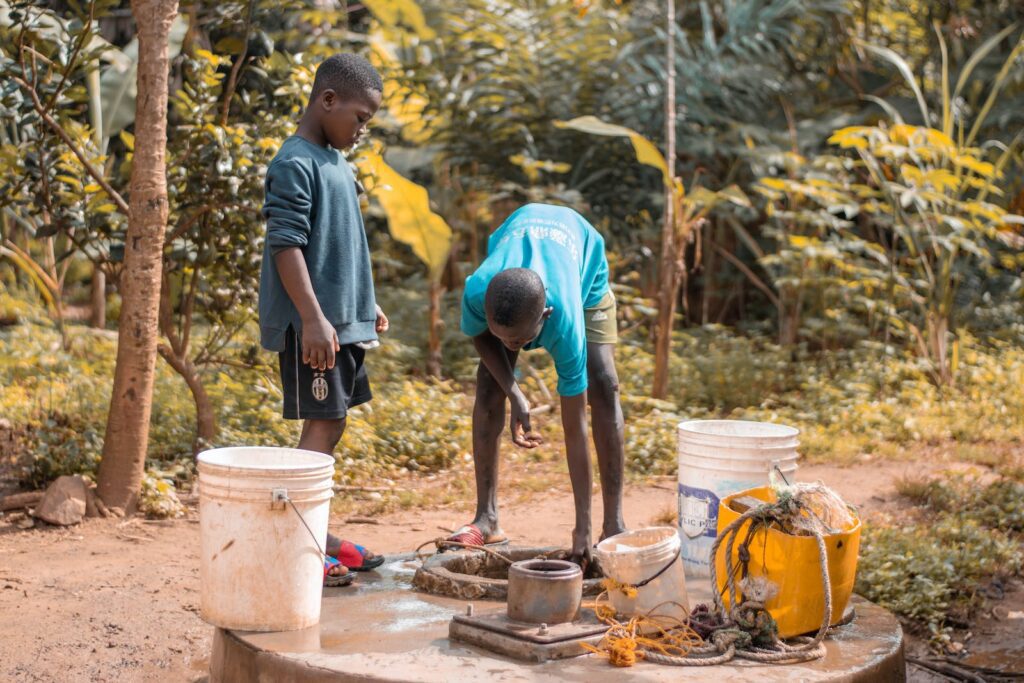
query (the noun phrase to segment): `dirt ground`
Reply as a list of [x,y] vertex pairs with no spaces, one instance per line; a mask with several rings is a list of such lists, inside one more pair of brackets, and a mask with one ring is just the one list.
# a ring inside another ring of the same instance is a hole
[[[20,530],[11,521],[11,514],[0,518],[0,681],[199,681],[205,679],[213,629],[199,619],[199,531],[193,504],[187,518],[171,521],[91,519],[71,528],[55,528],[38,523],[34,529]],[[446,504],[421,504],[382,514],[372,492],[344,494],[332,516],[332,531],[385,553],[405,552],[470,520],[472,492]],[[567,476],[551,463],[535,463],[525,481],[548,481],[548,486],[518,485],[512,475],[503,487],[503,525],[513,542],[528,545],[562,545],[568,542],[573,519]],[[800,480],[822,479],[867,515],[899,513],[893,483],[903,476],[916,476],[950,467],[932,459],[914,462],[868,463],[852,467],[813,465],[801,468]],[[1024,665],[1021,620],[1024,590],[1010,585],[995,615],[981,618],[968,644],[980,666]],[[625,511],[629,526],[663,523],[675,514],[674,482],[665,478],[627,487]],[[402,486],[423,488],[422,500],[443,499],[430,489],[446,486],[446,478],[472,476],[465,468],[445,477],[402,482]],[[911,681],[940,680],[913,668]],[[600,498],[595,496],[595,519],[600,519]],[[920,643],[913,643],[913,653],[923,653]]]

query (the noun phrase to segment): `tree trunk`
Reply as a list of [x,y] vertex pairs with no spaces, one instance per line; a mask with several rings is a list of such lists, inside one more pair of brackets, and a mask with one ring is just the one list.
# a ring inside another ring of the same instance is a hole
[[103,329],[106,325],[106,279],[104,271],[98,266],[94,265],[91,283],[91,303],[90,326],[94,328]]
[[136,143],[130,182],[130,206],[123,271],[120,280],[122,306],[119,323],[117,360],[102,459],[98,475],[98,494],[107,506],[132,510],[139,493],[147,449],[158,338],[158,315],[161,284],[162,252],[168,213],[165,161],[169,63],[168,58],[168,35],[179,4],[176,0],[132,0],[131,7],[136,22],[139,54],[135,127]]
[[193,443],[193,453],[197,453],[211,446],[216,436],[216,420],[212,404],[201,380],[198,370],[189,358],[177,356],[169,346],[162,344],[158,346],[158,352],[164,359],[185,381],[193,397],[196,409],[197,428],[196,437]]
[[675,51],[674,47],[675,23],[675,0],[666,0],[666,49],[667,75],[665,109],[666,160],[671,181],[665,192],[665,207],[661,249],[659,298],[655,346],[655,372],[652,394],[653,398],[666,398],[668,383],[668,369],[671,346],[671,337],[680,279],[678,270],[681,259],[677,253],[679,249],[676,227],[676,211],[674,190],[676,145],[675,132],[676,109],[675,104]]
[[803,301],[802,291],[798,288],[789,285],[785,285],[779,288],[778,324],[779,328],[779,345],[785,347],[793,346],[798,340],[801,321],[801,314]]
[[438,282],[431,282],[429,292],[429,307],[428,311],[429,321],[428,352],[426,368],[427,375],[440,378],[442,361],[441,350],[441,332],[443,325],[441,314],[441,303],[444,287]]

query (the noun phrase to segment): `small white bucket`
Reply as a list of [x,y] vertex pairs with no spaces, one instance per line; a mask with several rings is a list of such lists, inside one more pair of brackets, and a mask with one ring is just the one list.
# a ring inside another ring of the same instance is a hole
[[771,471],[777,466],[786,479],[792,481],[797,469],[799,429],[783,425],[745,421],[719,420],[696,420],[681,423],[678,428],[678,517],[684,567],[689,577],[705,577],[710,575],[711,549],[717,536],[719,500],[735,492],[768,484]]
[[323,560],[320,549],[325,547],[330,503],[333,492],[334,458],[325,454],[295,449],[264,447],[240,447],[209,450],[198,455],[201,546],[201,616],[206,622],[222,628],[255,631],[285,631],[306,628],[319,622],[323,577]]
[[618,590],[609,590],[609,599],[612,606],[619,614],[630,616],[645,615],[654,610],[653,615],[686,618],[689,604],[686,589],[684,572],[679,556],[681,539],[673,527],[650,527],[625,532],[601,541],[596,548],[596,556],[605,575],[620,583],[634,585],[649,581],[638,588],[636,598],[629,598]]

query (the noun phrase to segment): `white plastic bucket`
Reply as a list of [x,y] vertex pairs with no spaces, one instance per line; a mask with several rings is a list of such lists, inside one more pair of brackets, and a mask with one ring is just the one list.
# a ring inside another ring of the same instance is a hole
[[[295,449],[264,447],[240,447],[209,450],[198,455],[201,546],[201,616],[206,622],[222,628],[255,631],[284,631],[306,628],[319,622],[323,576],[323,560],[320,553],[326,542],[330,500],[333,495],[334,458],[325,454]],[[291,504],[280,500],[282,491]]]
[[687,576],[704,578],[710,574],[711,549],[717,536],[719,500],[735,492],[768,484],[771,471],[777,466],[786,479],[791,481],[797,469],[799,429],[783,425],[745,421],[721,420],[696,420],[680,423],[677,431],[678,475],[678,507],[679,533],[682,543],[681,553]]
[[630,616],[647,614],[656,608],[655,615],[685,618],[689,603],[686,590],[684,571],[679,555],[680,539],[676,530],[670,527],[650,527],[622,533],[599,542],[596,551],[596,556],[605,575],[620,583],[635,585],[657,576],[647,584],[638,588],[636,598],[630,598],[618,590],[609,590],[609,599],[612,606],[619,614]]

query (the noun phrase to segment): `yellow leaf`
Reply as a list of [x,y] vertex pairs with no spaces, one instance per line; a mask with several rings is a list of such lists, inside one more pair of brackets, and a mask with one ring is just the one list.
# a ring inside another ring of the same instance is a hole
[[628,137],[633,145],[637,160],[641,163],[658,168],[662,173],[664,183],[666,187],[673,187],[672,175],[663,156],[654,144],[635,131],[626,127],[608,123],[594,116],[583,116],[567,121],[555,121],[554,125],[559,128],[576,130],[596,135],[618,137]]
[[94,183],[90,183],[83,188],[86,193],[92,193],[99,192],[101,188],[98,184]]
[[779,178],[768,177],[759,179],[759,183],[767,188],[784,191],[788,189],[788,184],[786,180]]
[[903,177],[908,183],[919,186],[924,184],[924,176],[921,170],[915,166],[908,164],[902,164],[900,167],[900,172]]
[[836,144],[843,148],[854,148],[863,149],[870,146],[866,137],[869,133],[871,129],[863,126],[852,126],[846,127],[834,132],[828,140],[829,144]]
[[997,177],[995,166],[991,163],[982,161],[966,154],[964,155],[957,155],[953,157],[953,161],[956,165],[967,169],[985,178],[992,178]]
[[380,23],[390,27],[402,26],[410,28],[423,40],[431,40],[436,37],[435,31],[428,26],[421,8],[414,0],[364,0],[363,4],[374,16]]
[[367,150],[361,153],[355,162],[362,174],[373,178],[372,194],[380,204],[387,216],[390,232],[395,239],[409,245],[429,270],[431,279],[436,281],[448,259],[452,240],[452,231],[443,218],[431,210],[426,189],[406,179],[388,166],[380,154],[374,151]]
[[926,138],[931,145],[946,148],[952,148],[956,146],[953,140],[942,132],[933,128],[929,128],[925,130]]
[[133,133],[123,130],[119,134],[120,138],[130,152],[134,152],[135,137]]
[[205,49],[199,48],[194,51],[195,56],[200,58],[214,66],[218,66],[223,61],[221,57]]
[[937,190],[944,191],[948,189],[956,189],[959,185],[959,181],[955,174],[946,169],[934,169],[926,173],[924,177],[925,182],[936,188]]
[[897,124],[892,126],[889,137],[891,141],[898,144],[907,145],[918,131],[918,127],[906,124]]
[[93,210],[98,213],[107,214],[112,213],[116,211],[116,206],[112,203],[107,202],[94,207]]

